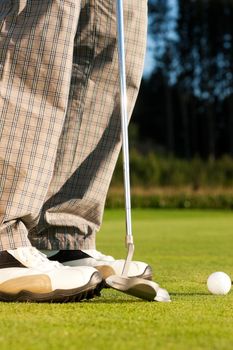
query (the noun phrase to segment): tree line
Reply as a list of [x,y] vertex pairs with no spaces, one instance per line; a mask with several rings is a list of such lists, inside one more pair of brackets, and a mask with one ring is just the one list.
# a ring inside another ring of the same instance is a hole
[[217,158],[225,154],[233,156],[233,6],[233,0],[149,0],[149,35],[154,65],[150,75],[143,79],[138,99],[134,112],[132,130],[137,129],[138,147],[142,150],[154,150],[160,153],[168,154],[188,159],[198,156],[205,158]]

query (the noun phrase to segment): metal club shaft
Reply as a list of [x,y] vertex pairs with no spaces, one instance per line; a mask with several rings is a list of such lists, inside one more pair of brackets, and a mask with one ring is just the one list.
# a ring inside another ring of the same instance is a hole
[[132,259],[134,249],[133,240],[132,229],[131,206],[130,183],[129,156],[128,133],[128,121],[129,121],[127,109],[127,98],[126,75],[125,53],[124,32],[124,25],[123,4],[123,0],[117,0],[117,26],[118,48],[118,53],[119,75],[120,84],[121,118],[122,139],[123,161],[124,182],[125,200],[126,226],[126,243],[128,247],[128,254],[125,265],[123,271],[122,275],[127,275],[129,263]]

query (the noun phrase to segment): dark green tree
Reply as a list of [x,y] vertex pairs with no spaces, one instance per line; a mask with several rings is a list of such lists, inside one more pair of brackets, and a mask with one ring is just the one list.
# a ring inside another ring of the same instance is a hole
[[[149,79],[144,82],[138,104],[141,110],[148,110],[149,115],[141,121],[136,109],[137,121],[142,124],[141,131],[153,138],[152,131],[154,126],[154,142],[158,144],[168,152],[174,154],[188,158],[194,155],[198,154],[204,157],[215,157],[225,153],[233,154],[233,74],[232,70],[233,64],[233,0],[173,0],[149,0],[149,7],[150,15],[149,26],[150,39],[154,42],[154,69]],[[146,102],[146,106],[144,109],[142,95]]]

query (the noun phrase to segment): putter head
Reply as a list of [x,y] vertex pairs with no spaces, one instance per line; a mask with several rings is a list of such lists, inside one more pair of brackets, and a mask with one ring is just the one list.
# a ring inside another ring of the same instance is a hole
[[106,284],[110,287],[114,289],[139,298],[150,301],[167,302],[171,301],[169,294],[165,289],[160,288],[158,284],[152,281],[149,281],[142,278],[111,275],[106,280]]

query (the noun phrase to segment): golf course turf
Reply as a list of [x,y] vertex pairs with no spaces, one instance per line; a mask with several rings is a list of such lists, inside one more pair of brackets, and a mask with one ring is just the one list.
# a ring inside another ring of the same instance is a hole
[[[102,297],[85,302],[64,304],[38,304],[0,303],[0,349],[32,350],[43,349],[55,349],[122,350],[161,349],[165,350],[218,349],[233,349],[233,289],[227,296],[214,296],[207,291],[206,282],[208,275],[215,271],[224,271],[233,279],[233,213],[229,211],[161,210],[133,210],[133,229],[135,245],[134,260],[142,260],[152,265],[154,272],[154,280],[169,291],[172,299],[171,303],[146,302],[109,289],[102,291]],[[123,210],[109,210],[105,212],[103,227],[98,234],[98,249],[117,258],[124,258],[126,254],[124,243],[125,227]]]

